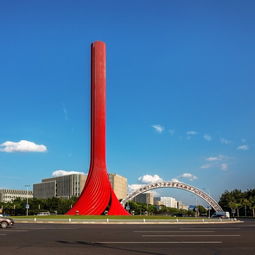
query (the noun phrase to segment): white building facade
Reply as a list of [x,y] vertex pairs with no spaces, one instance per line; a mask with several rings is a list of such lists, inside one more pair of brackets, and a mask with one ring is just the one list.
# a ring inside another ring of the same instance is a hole
[[[33,184],[34,197],[39,198],[45,199],[54,197],[65,198],[78,197],[81,193],[84,187],[88,175],[80,174],[70,174],[66,175],[44,179],[43,178],[41,183]],[[109,174],[109,180],[116,195],[118,199],[124,199],[127,195],[127,180],[125,177],[115,174]]]
[[64,198],[70,198],[74,196],[79,196],[82,191],[83,188],[86,181],[87,175],[81,174],[69,174],[71,175],[66,175],[55,177],[44,179],[43,178],[41,183],[33,184],[33,187],[34,197],[44,199],[55,197]]
[[33,192],[29,190],[24,190],[6,189],[0,189],[0,202],[11,202],[17,198],[25,199],[29,198],[33,198]]
[[165,207],[177,208],[178,202],[175,198],[171,197],[155,197],[154,200],[154,204],[159,206],[162,205],[167,206]]

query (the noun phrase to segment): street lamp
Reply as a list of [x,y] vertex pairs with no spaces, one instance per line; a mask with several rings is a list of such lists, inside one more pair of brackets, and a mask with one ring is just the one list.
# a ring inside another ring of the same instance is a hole
[[30,185],[25,185],[25,186],[27,190],[26,201],[26,216],[28,216],[28,211],[29,207],[28,200],[28,187],[29,189]]
[[211,217],[210,212],[211,208],[212,210],[211,206],[208,206],[208,218],[210,218]]

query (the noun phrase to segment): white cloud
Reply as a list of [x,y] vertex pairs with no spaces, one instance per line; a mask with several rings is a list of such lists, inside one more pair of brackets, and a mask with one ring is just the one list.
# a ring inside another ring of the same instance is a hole
[[161,133],[164,131],[164,127],[162,125],[156,124],[157,125],[152,125],[152,126],[155,130],[156,132]]
[[169,129],[169,132],[171,136],[173,136],[175,132],[175,130],[173,129]]
[[233,142],[224,138],[220,138],[220,142],[223,144],[226,144],[227,145],[232,143]]
[[247,145],[241,145],[237,147],[237,150],[240,150],[245,151],[249,150],[249,146]]
[[142,176],[137,179],[142,183],[147,184],[158,182],[163,181],[163,180],[160,176],[155,174],[156,175],[151,175],[147,174],[147,175]]
[[0,151],[5,152],[45,152],[47,151],[47,147],[44,145],[39,145],[33,142],[25,140],[21,140],[18,142],[7,141],[1,144],[0,145]]
[[171,181],[174,182],[181,182],[176,178],[172,178]]
[[212,156],[205,159],[207,161],[209,161],[209,163],[206,163],[199,168],[205,169],[212,168],[212,167],[215,168],[220,169],[224,171],[228,170],[229,166],[228,162],[231,158],[227,156],[223,155],[220,155],[216,156]]
[[178,177],[181,178],[185,178],[191,181],[198,179],[198,177],[190,173],[184,173]]
[[84,174],[83,172],[73,171],[61,170],[57,170],[53,172],[52,175],[53,177],[57,177],[62,176],[74,174]]
[[228,164],[226,163],[222,163],[220,166],[221,170],[225,171],[228,170]]
[[185,133],[189,136],[193,135],[197,135],[198,133],[198,132],[191,130],[192,131],[188,131]]
[[218,161],[220,159],[217,157],[209,157],[205,160],[210,161]]
[[158,175],[157,174],[153,175],[145,174],[147,175],[141,176],[138,178],[138,181],[142,183],[138,184],[132,184],[128,185],[129,194],[130,193],[131,193],[140,188],[148,184],[154,183],[157,182],[161,182],[164,180]]
[[212,137],[210,135],[206,134],[202,137],[207,141],[211,141],[212,139]]
[[207,161],[220,161],[224,159],[225,157],[222,155],[218,155],[220,156],[210,157],[206,158]]
[[[144,186],[146,185],[144,184],[130,184],[132,185],[128,185],[128,193],[130,194],[143,187]],[[154,190],[150,190],[146,192],[143,193],[153,193],[154,197],[157,196],[161,195],[156,191]]]
[[210,164],[205,164],[200,167],[200,168],[205,169],[207,169],[213,166]]
[[140,188],[144,186],[144,184],[131,184],[129,185],[128,186],[128,192],[131,193]]

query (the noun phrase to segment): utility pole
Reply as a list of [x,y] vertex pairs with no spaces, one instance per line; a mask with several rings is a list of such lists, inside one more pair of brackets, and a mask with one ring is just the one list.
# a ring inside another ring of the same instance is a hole
[[28,188],[31,186],[29,185],[25,185],[26,189],[27,189],[26,200],[26,216],[28,216],[29,205],[28,202]]
[[197,197],[195,197],[195,217],[198,217],[199,215],[198,210],[198,206]]
[[208,206],[208,218],[212,217],[211,216],[210,214],[211,206]]

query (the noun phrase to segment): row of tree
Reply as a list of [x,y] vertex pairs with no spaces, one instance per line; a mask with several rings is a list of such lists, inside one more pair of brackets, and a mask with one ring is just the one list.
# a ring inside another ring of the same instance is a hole
[[232,191],[226,191],[221,195],[219,203],[221,207],[222,207],[224,211],[228,211],[235,217],[246,216],[244,217],[250,216],[255,217],[255,189],[251,189],[243,192],[240,190],[236,189]]
[[[231,213],[233,217],[247,216],[251,216],[255,217],[255,189],[251,189],[243,192],[236,189],[232,191],[226,191],[221,195],[219,203],[223,210]],[[189,216],[200,215],[204,216],[208,215],[208,211],[202,206],[198,206],[192,210],[188,210],[173,208],[171,208],[164,206],[146,205],[148,204],[137,203],[133,201],[129,201],[127,208],[130,212],[136,215],[146,215],[144,214],[153,215],[157,215],[157,214],[174,216],[175,215]],[[64,214],[70,209],[77,199],[78,198],[74,197],[67,199],[52,197],[54,198],[43,199],[31,198],[33,199],[28,199],[29,209],[28,211],[29,215],[35,215],[43,211],[48,211],[52,213],[60,214]],[[13,201],[6,203],[0,202],[0,208],[5,214],[14,215],[26,215],[27,210],[26,207],[27,201],[18,198]]]
[[28,204],[29,208],[28,210],[26,209],[27,205],[27,203],[26,199],[22,199],[18,198],[11,202],[5,203],[0,203],[0,207],[2,211],[4,214],[15,215],[26,215],[27,210],[29,215],[35,215],[43,211],[48,211],[52,213],[59,214],[64,214],[70,209],[77,199],[78,198],[74,197],[67,199],[52,197],[54,198],[42,199],[34,198],[28,199]]
[[[52,198],[44,199],[32,198],[28,200],[29,209],[27,210],[27,201],[23,199],[18,198],[11,202],[5,203],[0,203],[0,207],[4,214],[15,215],[25,215],[28,211],[28,215],[36,215],[43,211],[48,211],[55,214],[63,214],[67,212],[72,206],[75,202],[77,198],[75,197],[68,199],[58,198],[54,197]],[[205,215],[206,209],[202,206],[198,206],[196,210],[187,210],[167,207],[162,205],[163,206],[157,206],[148,204],[138,203],[133,201],[129,201],[126,208],[131,213],[135,215],[158,215],[181,216],[190,216],[201,215]]]

